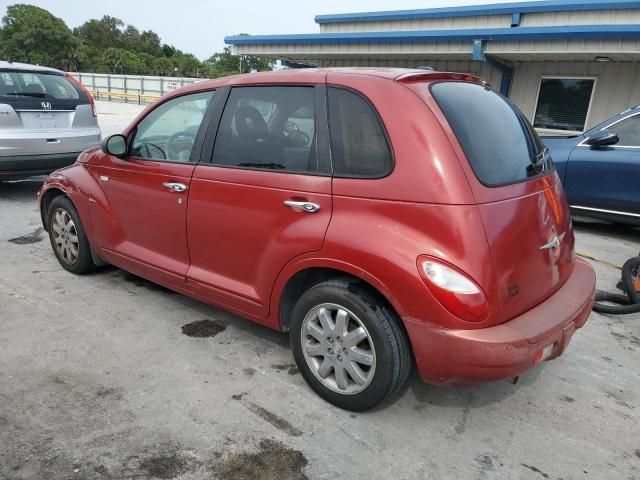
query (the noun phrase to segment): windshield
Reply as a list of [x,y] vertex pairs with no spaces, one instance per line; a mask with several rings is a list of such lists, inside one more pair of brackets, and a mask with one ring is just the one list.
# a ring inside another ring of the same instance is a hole
[[465,82],[440,82],[431,87],[432,94],[445,115],[478,179],[487,186],[496,186],[520,182],[553,170],[553,164],[547,150],[528,120],[512,103],[492,90],[481,85]]
[[81,98],[81,92],[66,77],[62,75],[21,71],[0,71],[0,97],[2,101],[29,98],[38,98],[52,100],[77,100]]

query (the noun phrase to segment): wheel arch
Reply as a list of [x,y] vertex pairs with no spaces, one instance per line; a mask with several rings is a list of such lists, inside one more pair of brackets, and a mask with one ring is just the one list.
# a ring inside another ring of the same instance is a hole
[[67,197],[73,204],[73,201],[62,188],[58,187],[53,187],[46,189],[42,194],[40,202],[40,214],[44,229],[48,232],[48,223],[46,217],[51,203],[56,197],[63,196]]
[[312,259],[297,264],[283,271],[278,278],[272,299],[272,311],[275,315],[278,327],[282,331],[289,331],[289,318],[297,299],[308,288],[323,281],[334,278],[349,278],[363,286],[382,299],[386,305],[396,313],[400,320],[401,328],[405,328],[402,321],[403,311],[390,293],[389,289],[381,281],[364,270],[350,264],[331,260]]

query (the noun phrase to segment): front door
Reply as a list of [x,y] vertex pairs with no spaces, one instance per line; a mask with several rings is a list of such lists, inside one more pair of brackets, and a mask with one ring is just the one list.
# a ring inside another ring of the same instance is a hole
[[612,146],[592,147],[583,142],[572,151],[568,164],[565,183],[565,187],[571,206],[576,210],[602,211],[640,217],[640,203],[638,199],[638,179],[640,179],[640,114],[634,114],[605,128],[618,134],[619,141]]
[[177,287],[184,286],[184,277],[189,265],[189,255],[186,231],[186,210],[190,183],[196,160],[193,148],[206,111],[214,93],[210,91],[180,96],[163,103],[146,115],[131,132],[129,153],[124,159],[104,154],[101,159],[91,170],[102,188],[104,198],[92,201],[92,219],[102,256],[114,264],[155,281]]
[[258,87],[235,87],[231,91],[219,124],[211,165],[200,164],[195,169],[190,189],[188,216],[188,232],[192,266],[187,273],[189,289],[217,303],[259,317],[267,316],[271,291],[279,272],[295,257],[321,249],[331,215],[331,184],[326,127],[324,87],[304,86],[262,86]]

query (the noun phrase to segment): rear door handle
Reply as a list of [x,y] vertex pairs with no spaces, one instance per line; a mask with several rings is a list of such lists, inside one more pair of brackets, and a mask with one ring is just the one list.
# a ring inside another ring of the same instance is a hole
[[181,183],[173,182],[165,182],[164,181],[163,186],[167,188],[171,191],[179,193],[187,190],[187,186]]
[[312,213],[316,212],[320,209],[320,205],[311,202],[305,201],[299,201],[287,200],[283,203],[290,208],[300,210],[308,213]]

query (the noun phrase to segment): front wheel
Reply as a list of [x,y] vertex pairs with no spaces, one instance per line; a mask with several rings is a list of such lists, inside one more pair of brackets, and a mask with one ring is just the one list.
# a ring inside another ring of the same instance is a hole
[[82,274],[95,270],[96,266],[93,261],[89,244],[79,216],[75,208],[69,199],[61,195],[53,199],[49,207],[47,216],[49,236],[54,253],[62,267],[75,274]]
[[359,283],[346,279],[336,279],[323,282],[312,287],[303,294],[294,308],[290,324],[290,340],[293,354],[299,369],[307,382],[316,393],[329,402],[345,410],[362,411],[371,408],[395,394],[405,383],[411,367],[411,360],[408,341],[397,316],[377,294]]

